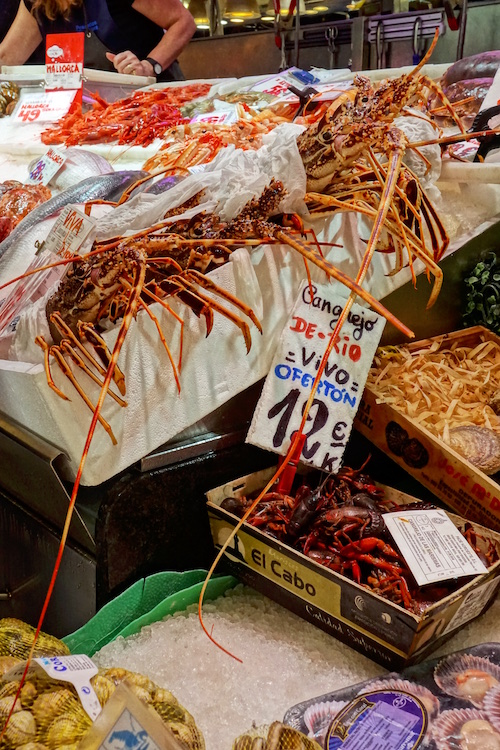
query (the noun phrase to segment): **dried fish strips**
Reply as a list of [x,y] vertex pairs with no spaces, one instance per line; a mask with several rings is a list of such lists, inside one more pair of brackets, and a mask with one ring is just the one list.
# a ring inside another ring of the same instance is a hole
[[84,114],[70,113],[60,120],[56,126],[48,129],[42,133],[42,141],[47,145],[59,144],[72,145],[80,145],[86,143],[114,142],[124,145],[149,145],[157,138],[161,138],[169,128],[187,121],[178,108],[185,102],[208,93],[210,85],[185,86],[173,89],[138,91],[131,96],[110,104],[97,97],[91,110]]
[[493,408],[494,396],[500,386],[500,345],[496,341],[483,338],[473,348],[456,341],[446,348],[441,348],[437,340],[430,346],[415,350],[404,346],[383,348],[378,351],[367,380],[367,386],[375,395],[378,403],[388,404],[444,441],[447,445],[453,445],[454,431],[467,425],[491,431],[500,440],[500,418]]

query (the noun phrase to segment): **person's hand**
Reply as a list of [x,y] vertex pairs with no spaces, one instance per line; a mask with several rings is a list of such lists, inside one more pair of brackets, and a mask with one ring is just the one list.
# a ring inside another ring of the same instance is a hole
[[111,61],[118,72],[123,74],[145,76],[154,76],[153,66],[147,60],[139,60],[139,58],[130,51],[125,51],[117,54],[106,52],[106,57]]

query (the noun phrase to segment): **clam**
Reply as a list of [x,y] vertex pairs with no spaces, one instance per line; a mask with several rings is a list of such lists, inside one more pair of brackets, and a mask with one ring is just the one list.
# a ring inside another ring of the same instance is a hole
[[46,731],[45,741],[50,750],[54,750],[65,745],[71,745],[78,742],[86,733],[92,724],[91,720],[83,710],[78,717],[76,716],[64,714],[55,718]]
[[14,712],[18,712],[22,710],[20,702],[15,700],[15,695],[0,698],[0,718],[4,719],[8,717],[14,704]]
[[0,678],[5,674],[11,669],[17,665],[20,664],[22,660],[10,655],[0,656]]
[[78,700],[71,691],[65,688],[61,689],[43,693],[36,698],[32,705],[31,710],[36,720],[42,725],[48,725],[59,715],[73,711],[81,705]]
[[30,707],[37,696],[38,692],[36,685],[32,681],[27,680],[24,684],[21,690],[20,697],[21,703],[24,709]]
[[0,683],[0,699],[7,696],[15,695],[19,687],[19,682],[15,680],[11,681]]
[[98,674],[93,677],[90,681],[93,688],[102,707],[107,702],[116,688],[116,686],[113,681],[102,675]]
[[500,471],[500,435],[496,432],[486,427],[482,427],[474,425],[457,426],[449,430],[450,445],[454,450],[465,458],[472,464],[486,474],[491,475]]
[[153,701],[152,706],[164,722],[184,722],[186,717],[186,713],[182,706],[164,702],[159,702]]
[[14,747],[34,741],[37,734],[37,728],[35,719],[29,711],[23,710],[12,714],[8,723],[4,731],[4,737],[7,742]]
[[132,683],[127,679],[126,682],[127,686],[142,702],[147,704],[151,702],[151,696],[150,692],[142,687]]
[[162,688],[155,688],[152,698],[155,703],[168,703],[174,705],[179,705],[179,702],[175,696],[171,692],[166,689]]

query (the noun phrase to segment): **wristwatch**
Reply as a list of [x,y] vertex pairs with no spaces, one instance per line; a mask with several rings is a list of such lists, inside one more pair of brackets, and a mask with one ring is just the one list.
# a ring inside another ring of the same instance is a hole
[[163,71],[163,68],[161,64],[153,58],[151,57],[146,57],[145,60],[147,61],[152,65],[155,76],[159,76]]

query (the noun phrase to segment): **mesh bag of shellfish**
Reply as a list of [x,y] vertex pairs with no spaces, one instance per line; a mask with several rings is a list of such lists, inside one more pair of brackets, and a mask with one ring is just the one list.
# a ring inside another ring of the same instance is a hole
[[[2,618],[0,622],[0,677],[19,661],[27,659],[31,649],[35,633],[35,628],[17,618]],[[66,655],[70,653],[68,647],[61,641],[55,637],[44,632],[40,632],[33,655],[34,657],[45,656],[55,656]]]
[[307,737],[303,733],[296,729],[279,722],[274,722],[269,726],[254,728],[247,733],[237,738],[234,743],[232,750],[320,750],[320,747],[315,740]]
[[[76,689],[72,684],[29,673],[27,679],[19,692],[20,678],[10,678],[11,670],[0,677],[0,732],[4,732],[0,744],[0,750],[13,750],[29,744],[32,750],[56,750],[63,747],[67,750],[74,750],[93,726],[93,722],[80,700]],[[182,706],[171,692],[157,685],[143,675],[119,668],[114,668],[100,671],[89,680],[101,706],[104,707],[119,684],[125,684],[140,701],[158,716],[184,750],[204,750],[205,745],[203,737],[190,713]]]
[[500,643],[486,643],[408,668],[401,673],[393,673],[300,703],[289,709],[284,718],[285,723],[301,732],[327,750],[360,750],[364,748],[387,750],[413,749],[440,750],[500,750]]

